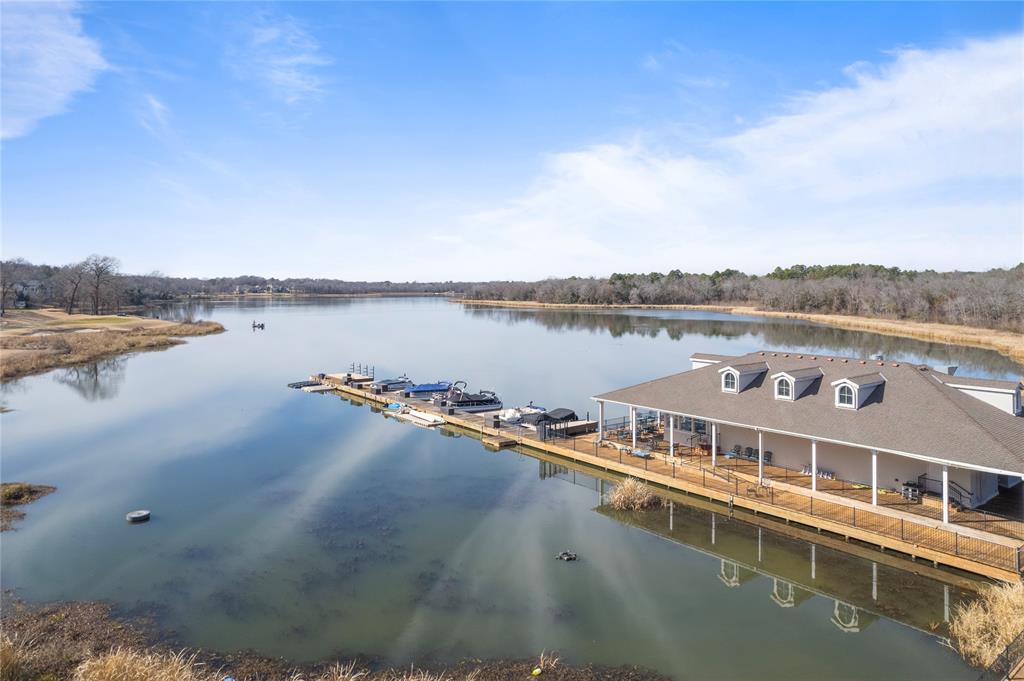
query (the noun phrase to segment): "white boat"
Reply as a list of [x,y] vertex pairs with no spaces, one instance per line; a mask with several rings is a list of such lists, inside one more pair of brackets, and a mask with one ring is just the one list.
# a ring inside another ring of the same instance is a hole
[[525,416],[529,414],[537,414],[542,413],[546,410],[542,407],[535,406],[531,403],[527,405],[503,410],[498,414],[500,419],[505,422],[512,425],[520,424]]

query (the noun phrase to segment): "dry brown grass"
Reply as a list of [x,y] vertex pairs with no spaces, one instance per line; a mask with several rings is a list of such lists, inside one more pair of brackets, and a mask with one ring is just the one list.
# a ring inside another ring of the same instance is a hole
[[0,484],[0,531],[5,531],[11,529],[14,523],[24,517],[25,513],[12,507],[30,503],[45,495],[55,491],[55,487],[43,485],[36,485],[20,482],[6,482]]
[[629,511],[637,511],[659,505],[660,499],[645,482],[635,478],[628,478],[616,486],[609,496],[609,504],[614,510]]
[[223,331],[223,326],[214,322],[197,322],[190,324],[174,324],[154,328],[144,327],[122,330],[104,330],[89,332],[59,332],[0,336],[0,377],[5,380],[42,372],[57,367],[78,365],[121,354],[139,351],[166,348],[183,342],[179,337],[206,335]]
[[78,666],[74,672],[73,681],[221,681],[222,675],[197,662],[195,656],[188,656],[183,652],[172,654],[149,653],[119,648],[106,654],[89,659]]
[[20,681],[28,676],[28,672],[25,660],[25,646],[18,640],[2,636],[0,640],[0,681]]
[[981,667],[988,667],[1015,637],[1024,630],[1024,583],[1015,583],[989,586],[982,590],[978,598],[957,608],[950,623],[950,634],[955,647],[970,664]]

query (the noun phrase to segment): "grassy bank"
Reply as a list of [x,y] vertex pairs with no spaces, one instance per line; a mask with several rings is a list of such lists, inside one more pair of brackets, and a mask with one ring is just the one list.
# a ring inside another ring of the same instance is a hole
[[109,316],[69,315],[57,310],[15,310],[5,314],[0,331],[0,379],[9,380],[47,371],[54,368],[78,365],[126,353],[167,348],[184,342],[182,337],[207,335],[224,331],[224,327],[216,322],[203,321],[182,323],[131,316]]
[[20,482],[5,482],[0,484],[0,531],[6,531],[12,528],[14,523],[24,517],[25,513],[17,507],[30,503],[54,491],[55,487],[43,485],[36,485]]
[[0,681],[181,681],[220,681],[228,675],[238,681],[493,681],[532,679],[534,670],[541,668],[540,678],[567,681],[654,681],[665,678],[631,667],[608,668],[580,667],[561,664],[557,657],[547,653],[527,660],[470,660],[446,666],[391,667],[368,660],[329,660],[312,664],[298,664],[245,651],[225,655],[205,650],[183,650],[166,639],[148,619],[125,620],[116,616],[106,604],[91,602],[67,603],[35,607],[15,602],[4,604],[0,645]]
[[749,305],[590,305],[528,302],[524,301],[501,301],[458,299],[453,301],[469,305],[522,308],[584,309],[652,309],[708,311],[745,315],[803,320],[846,329],[948,344],[970,346],[994,350],[1024,365],[1024,335],[1007,331],[936,323],[839,315],[762,310]]

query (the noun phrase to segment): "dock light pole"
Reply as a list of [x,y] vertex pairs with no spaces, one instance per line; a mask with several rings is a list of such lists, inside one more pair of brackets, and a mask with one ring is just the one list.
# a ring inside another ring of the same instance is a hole
[[817,476],[818,472],[817,463],[817,444],[816,440],[812,440],[811,453],[812,458],[811,467],[811,490],[816,492],[817,486]]
[[605,405],[604,401],[598,401],[598,440],[599,444],[604,438]]
[[877,462],[878,454],[877,450],[871,450],[871,471],[872,479],[871,483],[872,487],[872,505],[877,506],[878,504],[878,493],[877,470]]
[[942,519],[943,523],[949,523],[949,471],[947,465],[943,465],[942,472],[942,502],[943,508]]

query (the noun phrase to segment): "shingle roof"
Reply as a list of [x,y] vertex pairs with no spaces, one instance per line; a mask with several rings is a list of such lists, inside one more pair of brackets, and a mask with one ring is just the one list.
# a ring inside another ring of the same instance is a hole
[[881,383],[885,381],[884,376],[878,372],[871,373],[848,377],[845,377],[838,380],[845,380],[861,387]]
[[758,373],[767,371],[769,368],[768,364],[763,361],[758,362],[736,363],[729,363],[726,367],[734,369],[740,373]]
[[795,379],[808,378],[815,378],[823,375],[822,369],[817,366],[804,368],[787,370],[779,373],[784,373]]
[[1021,381],[1007,381],[1003,380],[979,378],[964,376],[949,375],[935,370],[934,375],[936,379],[948,385],[961,385],[1007,389],[1012,390],[1016,388],[1020,385]]
[[720,362],[723,361],[727,362],[731,360],[736,359],[736,355],[727,355],[708,353],[693,353],[690,357],[691,360],[706,361],[716,361]]
[[[770,382],[758,381],[739,393],[724,393],[721,388],[719,366],[712,365],[598,395],[594,399],[610,401],[821,439],[847,443],[871,449],[906,453],[999,471],[1024,475],[1024,417],[1013,416],[945,384],[954,377],[911,364],[765,352],[758,352],[734,358],[735,366],[765,361],[773,373],[802,370],[812,361],[823,371],[822,380],[813,382],[799,399],[792,401],[774,399]],[[868,402],[856,410],[835,408],[832,381],[883,372],[886,381],[876,388]]]

